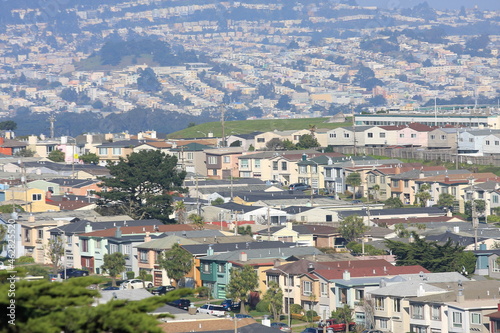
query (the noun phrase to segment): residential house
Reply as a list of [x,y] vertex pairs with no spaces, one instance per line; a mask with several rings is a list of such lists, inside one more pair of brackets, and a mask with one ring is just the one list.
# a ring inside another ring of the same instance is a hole
[[290,222],[288,222],[283,226],[274,226],[269,228],[269,233],[267,229],[264,229],[256,233],[257,239],[267,240],[271,240],[287,242],[293,242],[297,244],[297,246],[315,246],[313,231],[305,225],[294,225]]
[[26,186],[30,188],[35,188],[40,189],[46,192],[51,192],[52,195],[60,195],[61,193],[60,187],[58,183],[52,181],[44,180],[35,180],[27,182]]
[[28,144],[25,142],[9,139],[2,137],[0,137],[0,154],[12,156],[14,156],[18,153],[27,148]]
[[102,143],[101,145],[96,146],[97,152],[98,157],[99,155],[99,165],[105,166],[109,160],[114,163],[118,162],[120,158],[126,159],[128,155],[132,153],[137,146],[144,144],[144,141],[134,140],[122,140],[120,141],[115,141]]
[[242,147],[244,151],[248,151],[250,147],[251,146],[255,147],[256,145],[256,136],[264,133],[263,132],[257,131],[256,131],[251,133],[245,134],[234,134],[230,135],[227,139],[227,146],[234,147]]
[[48,193],[43,190],[36,188],[23,187],[11,187],[5,191],[5,199],[4,204],[15,204],[20,206],[27,212],[32,213],[52,211],[60,211],[59,207],[52,206],[46,203],[46,194]]
[[205,150],[211,149],[214,147],[194,142],[184,145],[179,145],[175,148],[170,149],[170,154],[177,156],[178,161],[178,165],[184,170],[189,173],[193,173],[204,176],[207,175],[207,168]]
[[305,134],[311,134],[311,131],[306,129],[301,130],[290,130],[280,131],[276,130],[259,134],[255,136],[255,150],[263,150],[266,148],[266,144],[271,140],[275,138],[282,140],[288,140],[295,144],[299,142],[301,136]]
[[101,180],[91,179],[86,180],[80,179],[60,179],[52,179],[51,182],[57,184],[59,188],[60,192],[68,195],[72,195],[84,197],[96,197],[95,193],[104,190],[97,185],[101,183]]
[[458,139],[458,128],[446,127],[442,127],[434,129],[428,132],[428,149],[444,149],[453,151],[453,150],[457,149]]
[[496,133],[498,134],[491,134],[486,136],[483,141],[482,151],[484,156],[495,155],[499,154],[500,152],[500,133]]
[[[484,154],[483,150],[485,146],[486,137],[497,134],[500,134],[500,130],[488,129],[467,129],[459,131],[458,146],[458,152],[461,154],[472,154],[480,156]],[[491,144],[487,146],[495,146],[496,139],[491,136],[488,140]]]
[[219,205],[204,207],[202,215],[205,221],[227,221],[231,222],[240,221],[254,221],[258,224],[267,224],[268,220],[273,225],[280,225],[285,223],[287,219],[287,214],[285,211],[274,208],[257,206],[249,206],[230,202]]
[[227,179],[239,176],[238,163],[238,157],[241,156],[243,150],[239,147],[224,147],[224,148],[205,150],[206,158],[207,176],[212,179]]
[[401,128],[398,132],[397,145],[412,147],[428,147],[428,142],[429,138],[428,133],[434,129],[429,126],[423,124],[417,123],[411,123]]

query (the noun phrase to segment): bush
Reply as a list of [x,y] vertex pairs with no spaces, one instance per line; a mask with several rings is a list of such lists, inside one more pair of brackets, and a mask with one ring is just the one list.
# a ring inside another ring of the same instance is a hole
[[312,310],[307,310],[309,311],[306,311],[304,320],[307,321],[311,322],[315,320],[313,319],[319,316],[318,315],[316,311]]
[[147,274],[145,280],[146,281],[153,281],[153,277],[152,274]]
[[208,297],[210,290],[208,287],[204,286],[197,288],[198,292],[198,297],[203,298],[204,298]]
[[133,279],[135,277],[135,273],[132,271],[127,271],[126,274],[127,279]]
[[292,314],[301,314],[303,313],[303,309],[301,305],[297,304],[291,304],[290,306],[290,310]]
[[28,265],[30,266],[26,266],[26,272],[28,275],[37,276],[43,276],[44,278],[48,278],[49,274],[49,268],[41,265]]
[[29,256],[21,256],[15,260],[15,265],[19,265],[26,264],[34,263],[35,261],[33,257]]
[[256,306],[256,311],[261,312],[269,312],[269,302],[264,301],[260,301]]

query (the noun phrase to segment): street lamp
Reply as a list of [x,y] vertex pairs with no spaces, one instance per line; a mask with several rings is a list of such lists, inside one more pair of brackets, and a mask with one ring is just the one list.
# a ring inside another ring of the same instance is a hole
[[209,136],[205,133],[201,131],[196,131],[197,133],[201,133],[202,134],[206,137],[207,137]]
[[278,270],[285,274],[288,281],[287,302],[287,309],[288,321],[288,325],[291,329],[291,317],[290,300],[290,292],[291,288],[290,283],[290,277],[289,273],[286,272],[279,268],[275,267],[274,266],[273,270]]
[[67,277],[67,263],[66,246],[66,235],[64,230],[59,228],[57,228],[58,230],[62,232],[63,237],[62,239],[64,247],[64,278],[66,281]]

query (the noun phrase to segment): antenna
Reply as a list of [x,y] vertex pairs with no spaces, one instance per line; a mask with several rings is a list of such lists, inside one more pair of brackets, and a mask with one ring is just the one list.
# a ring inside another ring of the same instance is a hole
[[54,128],[55,116],[52,114],[51,114],[48,119],[50,123],[50,138],[53,139],[54,137]]

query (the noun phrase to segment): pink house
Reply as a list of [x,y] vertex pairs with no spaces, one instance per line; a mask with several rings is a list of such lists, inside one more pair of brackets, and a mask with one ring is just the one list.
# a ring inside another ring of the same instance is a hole
[[397,144],[399,145],[413,147],[428,147],[428,133],[435,128],[422,124],[418,123],[411,123],[399,130],[397,134]]

